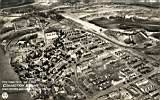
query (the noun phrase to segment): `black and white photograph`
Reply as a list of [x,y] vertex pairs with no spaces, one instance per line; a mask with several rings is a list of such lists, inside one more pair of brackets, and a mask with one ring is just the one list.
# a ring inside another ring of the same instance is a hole
[[160,100],[160,0],[0,0],[0,100]]

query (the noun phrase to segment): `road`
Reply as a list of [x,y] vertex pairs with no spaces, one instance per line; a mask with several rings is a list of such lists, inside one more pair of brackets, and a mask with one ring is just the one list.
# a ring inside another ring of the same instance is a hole
[[[107,40],[122,47],[129,48],[144,49],[142,48],[137,47],[129,45],[128,45],[113,38],[107,36],[104,32],[108,30],[107,29],[100,27],[90,23],[77,18],[71,15],[67,14],[61,13],[62,16],[67,19],[70,19],[84,26],[82,27],[87,31],[98,36]],[[103,31],[100,31],[101,30]]]
[[[82,27],[89,32],[98,36],[117,45],[124,48],[127,48],[135,50],[137,52],[134,48],[136,47],[133,47],[129,45],[123,44],[125,43],[120,42],[115,39],[109,37],[103,33],[103,32],[107,30],[107,29],[102,28],[93,24],[86,22],[72,16],[64,14],[60,14],[63,16],[68,19],[70,19],[84,26]],[[123,84],[119,84],[119,85],[114,86],[110,88],[105,91],[100,92],[95,95],[92,100],[96,100],[97,97],[111,91],[113,91],[113,89],[116,89],[121,87],[124,86]],[[126,86],[132,83],[134,83],[134,82],[143,78],[146,78],[152,74],[156,72],[157,69],[155,69],[152,73],[148,75],[144,75],[143,77],[131,82],[131,83],[126,84],[124,85]],[[144,48],[136,48],[139,49],[139,50],[142,49]],[[144,56],[143,54],[140,55]],[[78,82],[77,85],[79,85]],[[83,90],[81,91],[85,92]],[[11,68],[6,68],[9,69]],[[147,57],[146,55],[145,57]],[[76,66],[75,69],[76,70]],[[74,72],[76,73],[76,71]],[[84,94],[86,93],[82,93]],[[103,31],[100,31],[101,30]]]
[[[60,14],[65,18],[70,19],[82,25],[85,30],[100,37],[101,38],[105,39],[106,40],[113,43],[114,44],[118,45],[118,46],[132,50],[132,52],[135,52],[140,55],[144,57],[152,60],[160,62],[158,60],[146,55],[140,51],[146,50],[148,48],[142,48],[129,45],[128,45],[117,40],[113,38],[107,36],[104,32],[105,31],[108,29],[102,28],[100,27],[90,23],[77,18],[78,17],[71,16],[73,15],[63,14],[64,13]],[[102,30],[102,31],[99,30],[103,29]]]
[[[103,33],[103,32],[107,30],[107,29],[102,28],[93,24],[89,23],[74,17],[66,14],[60,14],[64,17],[68,19],[70,19],[82,25],[84,29],[91,33],[96,35],[102,38],[115,44],[121,47],[130,49],[133,53],[133,51],[139,55],[140,55],[149,59],[152,61],[157,61],[157,60],[142,53],[139,51],[144,49],[146,48],[138,48],[138,47],[136,48],[132,46],[128,45],[125,44],[109,37]],[[143,76],[133,81],[126,84],[123,84],[123,83],[113,86],[108,89],[107,90],[96,93],[93,97],[89,98],[86,99],[89,100],[91,99],[94,100],[98,99],[96,98],[100,96],[101,96],[114,90],[115,89],[117,89],[121,87],[126,87],[130,85],[128,84],[134,83],[139,80],[144,79],[142,78],[147,78],[157,72],[158,68],[155,68],[154,71],[153,71],[150,73],[143,75],[141,75]],[[99,31],[102,30],[104,31]]]
[[[111,87],[106,90],[96,93],[92,98],[92,100],[97,100],[97,98],[111,92],[120,88],[124,88],[123,87],[127,88],[128,85],[129,87],[129,85],[141,80],[147,78],[156,73],[157,73],[158,69],[159,68],[155,68],[153,72],[152,70],[152,72],[147,74],[143,74],[142,77],[139,78],[125,84],[121,83],[117,85]],[[155,84],[158,88],[160,87]],[[86,99],[89,100],[91,99]]]
[[[104,33],[107,29],[100,27],[88,22],[84,21],[80,19],[77,18],[79,17],[76,17],[70,14],[62,13],[61,14],[64,18],[69,19],[78,23],[82,25],[85,30],[95,35],[99,36],[99,37],[104,39],[108,41],[113,43],[114,44],[118,45],[118,46],[132,50],[134,52],[135,52],[140,55],[146,58],[148,58],[152,60],[160,62],[158,60],[153,58],[150,56],[146,55],[143,53],[142,52],[143,50],[147,50],[147,48],[136,47],[134,46],[128,45],[113,38],[109,37]],[[103,31],[100,31],[101,30]]]

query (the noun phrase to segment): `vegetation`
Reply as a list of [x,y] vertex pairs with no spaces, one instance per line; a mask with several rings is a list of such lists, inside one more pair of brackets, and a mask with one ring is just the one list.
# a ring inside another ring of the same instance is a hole
[[84,0],[85,5],[86,4],[88,4],[93,1],[91,0]]
[[157,39],[160,39],[160,33],[154,33],[150,36],[152,36]]
[[29,34],[25,35],[18,40],[24,41],[28,41],[32,39],[34,39],[38,37],[38,34]]
[[102,17],[100,18],[96,18],[92,20],[89,21],[89,22],[104,28],[115,28],[127,30],[142,29],[146,30],[150,32],[160,32],[160,22],[158,21],[152,21],[139,18],[131,17],[132,18],[127,18],[119,16],[112,16],[109,18]]
[[0,19],[0,30],[6,22],[7,21],[5,21],[2,19]]
[[14,27],[4,27],[0,29],[0,34],[3,34],[12,30],[14,30]]
[[31,28],[33,29],[28,29],[14,32],[10,32],[1,36],[1,39],[4,40],[6,39],[9,40],[23,36],[30,33],[34,33],[38,31],[40,31],[40,29],[38,28]]
[[74,5],[75,5],[81,1],[79,0],[61,0],[61,3],[67,3],[73,6]]

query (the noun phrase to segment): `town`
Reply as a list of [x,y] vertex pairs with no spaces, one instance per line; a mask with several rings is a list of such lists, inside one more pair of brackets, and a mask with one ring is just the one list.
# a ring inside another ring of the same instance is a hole
[[120,4],[102,1],[97,3],[82,4],[83,2],[76,4],[72,3],[71,5],[63,2],[64,4],[60,6],[55,4],[59,1],[57,0],[52,4],[46,4],[42,3],[40,7],[38,4],[9,8],[5,8],[1,10],[0,15],[1,22],[0,29],[0,41],[5,53],[9,55],[12,68],[18,76],[18,77],[22,82],[34,80],[37,84],[30,84],[33,86],[27,91],[34,100],[160,100],[160,43],[160,27],[159,8],[153,8],[142,6]]

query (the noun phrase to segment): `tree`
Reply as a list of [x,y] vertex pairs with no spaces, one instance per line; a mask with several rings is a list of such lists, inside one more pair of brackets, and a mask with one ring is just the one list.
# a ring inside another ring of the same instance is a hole
[[0,19],[0,28],[4,27],[2,26],[7,22],[2,19]]
[[83,0],[84,3],[87,4],[91,3],[93,1],[91,0]]
[[60,1],[62,4],[67,3],[71,2],[69,1],[71,0],[60,0]]
[[79,0],[61,0],[60,2],[64,4],[65,3],[71,4],[72,6],[75,5],[81,1]]
[[79,0],[70,0],[70,2],[68,2],[72,5],[75,5],[79,3],[81,1]]

